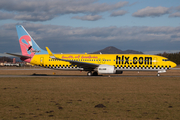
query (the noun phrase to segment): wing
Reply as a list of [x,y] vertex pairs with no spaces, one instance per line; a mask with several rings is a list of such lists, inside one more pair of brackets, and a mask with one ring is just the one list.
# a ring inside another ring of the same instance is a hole
[[48,47],[45,48],[47,49],[49,56],[50,54],[50,58],[63,61],[71,63],[71,65],[75,66],[76,65],[81,68],[82,68],[86,71],[91,71],[95,69],[95,68],[99,66],[99,64],[88,63],[86,62],[74,61],[70,60],[62,59],[55,57],[51,51],[50,51]]

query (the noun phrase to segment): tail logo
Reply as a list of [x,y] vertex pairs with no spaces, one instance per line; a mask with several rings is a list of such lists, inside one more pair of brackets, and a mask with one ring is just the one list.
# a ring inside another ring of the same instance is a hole
[[28,40],[30,47],[29,46],[28,51],[32,48],[32,41],[30,40]]
[[29,35],[25,35],[23,36],[19,39],[20,47],[21,45],[22,54],[25,55],[30,55],[31,57],[34,56],[33,50],[34,51],[32,44],[31,37]]

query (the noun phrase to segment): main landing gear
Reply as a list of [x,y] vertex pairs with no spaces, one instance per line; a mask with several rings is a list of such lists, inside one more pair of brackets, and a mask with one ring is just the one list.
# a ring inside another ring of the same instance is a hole
[[98,76],[98,73],[97,72],[93,72],[93,74],[90,70],[87,74],[87,76]]
[[87,76],[92,76],[92,72],[91,71],[87,73]]

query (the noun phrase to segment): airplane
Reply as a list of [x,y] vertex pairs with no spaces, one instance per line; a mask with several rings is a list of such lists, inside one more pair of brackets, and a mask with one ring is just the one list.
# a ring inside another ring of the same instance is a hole
[[52,69],[59,70],[83,71],[87,71],[87,76],[96,76],[99,74],[122,74],[124,70],[125,71],[157,71],[157,76],[160,76],[160,73],[165,73],[166,71],[176,67],[176,63],[173,62],[164,57],[155,55],[135,54],[86,54],[88,53],[82,54],[56,54],[52,53],[48,47],[46,47],[46,50],[41,49],[25,29],[22,25],[16,25],[16,28],[18,36],[21,49],[22,55],[15,54],[11,53],[7,53],[7,54],[15,56],[20,57],[20,59],[33,65],[39,66]]

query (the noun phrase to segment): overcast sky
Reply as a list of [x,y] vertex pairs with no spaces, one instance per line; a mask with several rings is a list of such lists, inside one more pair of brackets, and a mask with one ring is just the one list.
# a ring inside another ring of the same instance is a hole
[[109,46],[113,46],[119,49],[124,50],[132,49],[133,50],[141,51],[147,54],[155,54],[165,52],[180,52],[180,0],[123,0],[125,1],[117,0],[0,0],[0,55],[4,55],[3,52],[17,53],[21,53],[17,35],[15,25],[23,25],[40,47],[44,50],[47,45],[54,53],[76,53],[93,52]]

